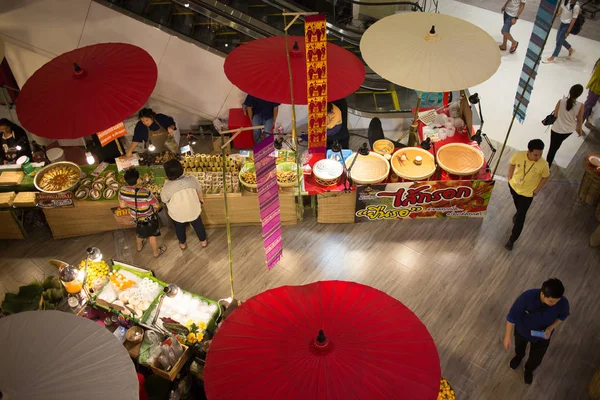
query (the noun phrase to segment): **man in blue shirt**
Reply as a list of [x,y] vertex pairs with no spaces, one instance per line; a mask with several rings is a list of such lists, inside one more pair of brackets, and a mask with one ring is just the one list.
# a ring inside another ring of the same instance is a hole
[[[281,104],[267,101],[257,98],[248,94],[243,104],[243,108],[252,122],[253,127],[254,126],[264,125],[264,131],[270,134],[277,118],[278,112],[278,106]],[[262,141],[260,128],[259,129],[254,130],[254,139],[255,145]]]
[[[507,350],[511,347],[511,338],[514,329],[515,345],[515,356],[511,360],[509,365],[512,370],[517,368],[525,356],[527,344],[530,344],[529,357],[524,368],[524,384],[531,385],[533,378],[533,372],[541,363],[550,343],[550,339],[557,326],[569,316],[569,302],[564,296],[564,287],[561,281],[555,277],[544,282],[541,289],[531,289],[522,293],[513,304],[507,317],[506,331],[504,341],[504,345]],[[533,336],[534,331],[543,333],[543,337]]]

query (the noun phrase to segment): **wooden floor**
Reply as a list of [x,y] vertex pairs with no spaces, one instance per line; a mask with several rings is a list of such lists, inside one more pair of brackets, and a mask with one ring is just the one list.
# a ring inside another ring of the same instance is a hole
[[[588,137],[578,156],[566,170],[553,170],[553,178],[531,207],[522,237],[511,253],[502,248],[510,232],[513,208],[506,182],[499,178],[486,220],[433,220],[332,225],[318,225],[307,209],[305,220],[295,226],[284,227],[284,258],[271,272],[265,266],[260,227],[232,227],[236,298],[245,299],[269,288],[291,284],[304,284],[318,280],[337,279],[356,281],[381,289],[406,304],[423,320],[436,341],[443,373],[454,386],[460,400],[584,399],[586,385],[600,364],[600,319],[597,314],[600,301],[600,249],[588,247],[588,238],[597,225],[593,208],[577,201],[577,192],[583,154],[600,148],[598,137]],[[46,260],[53,258],[78,263],[88,245],[98,246],[104,254],[153,269],[163,279],[213,299],[229,297],[226,229],[208,229],[209,245],[204,250],[192,236],[185,251],[178,249],[174,230],[164,229],[161,241],[169,246],[167,253],[159,259],[153,259],[149,248],[137,254],[132,230],[61,240],[52,240],[49,233],[42,230],[26,241],[5,241],[0,244],[0,296],[53,270]],[[548,277],[559,277],[565,284],[572,315],[558,330],[531,387],[523,386],[521,372],[508,370],[508,362],[512,355],[501,346],[506,314],[514,299],[524,290],[539,286]],[[499,173],[506,175],[506,156]],[[353,137],[353,148],[365,139]],[[378,327],[365,327],[365,333]]]

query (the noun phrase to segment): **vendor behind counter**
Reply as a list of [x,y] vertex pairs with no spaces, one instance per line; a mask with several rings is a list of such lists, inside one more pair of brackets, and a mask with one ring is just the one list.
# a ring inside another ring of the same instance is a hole
[[5,118],[1,118],[0,121],[0,164],[15,164],[18,158],[24,155],[32,159],[32,153],[28,137],[24,129]]
[[[172,117],[162,114],[158,114],[149,108],[145,108],[139,111],[138,116],[139,120],[135,127],[132,142],[127,152],[127,156],[131,156],[134,150],[139,143],[149,143],[149,140],[154,145],[156,153],[161,153],[167,150],[177,152],[178,148],[178,137],[174,136],[177,129],[174,119]],[[171,138],[176,142],[175,148],[168,148],[169,142]]]

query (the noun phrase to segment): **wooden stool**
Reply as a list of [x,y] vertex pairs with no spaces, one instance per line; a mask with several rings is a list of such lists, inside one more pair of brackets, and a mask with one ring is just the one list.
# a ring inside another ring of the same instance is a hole
[[599,154],[591,154],[584,158],[583,165],[585,170],[579,189],[579,198],[585,203],[592,206],[596,206],[600,199],[600,176],[597,171],[595,166],[592,165],[589,161],[589,157]]

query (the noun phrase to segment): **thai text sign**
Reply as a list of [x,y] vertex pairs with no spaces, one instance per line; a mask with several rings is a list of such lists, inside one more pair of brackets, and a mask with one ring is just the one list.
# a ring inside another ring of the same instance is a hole
[[306,60],[307,82],[308,126],[308,143],[309,153],[325,153],[327,146],[327,49],[326,20],[325,15],[316,15],[305,17],[305,38]]
[[127,134],[127,132],[123,122],[121,122],[116,125],[106,130],[97,133],[98,138],[102,147],[103,147],[114,140]]
[[267,265],[270,270],[282,257],[282,236],[280,220],[280,211],[278,193],[278,187],[276,171],[276,152],[274,146],[274,137],[271,135],[254,147],[254,163],[257,182],[258,196],[263,239]]
[[422,182],[410,182],[370,185],[358,185],[357,190],[357,196],[355,218],[356,222],[380,220],[390,220],[412,218],[442,218],[446,217],[455,218],[484,218],[495,182],[491,181],[424,181]]

